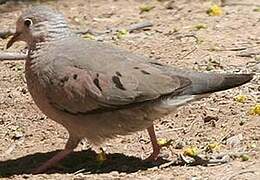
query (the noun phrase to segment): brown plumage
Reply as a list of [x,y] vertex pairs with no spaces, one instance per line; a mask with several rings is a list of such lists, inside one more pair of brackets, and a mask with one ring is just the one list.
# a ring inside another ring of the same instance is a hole
[[39,6],[31,9],[21,15],[17,22],[16,33],[6,46],[10,47],[15,41],[26,41],[29,47],[28,57],[26,61],[26,77],[28,88],[36,104],[45,115],[64,126],[68,131],[70,136],[65,149],[39,168],[36,172],[42,172],[66,156],[77,146],[81,139],[86,138],[92,143],[98,145],[106,139],[112,138],[118,135],[124,135],[147,128],[152,141],[154,151],[149,159],[156,159],[160,149],[156,141],[153,126],[153,121],[174,111],[178,107],[194,100],[202,98],[210,93],[235,87],[244,84],[253,78],[253,74],[208,74],[176,69],[170,66],[161,64],[149,59],[115,47],[98,42],[83,40],[70,31],[64,18],[61,14],[43,6]]

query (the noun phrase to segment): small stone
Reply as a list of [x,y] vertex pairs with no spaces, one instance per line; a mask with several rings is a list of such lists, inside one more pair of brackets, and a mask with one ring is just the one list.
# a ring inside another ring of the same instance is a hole
[[186,144],[182,141],[181,141],[177,142],[177,143],[174,148],[177,149],[182,149],[185,145]]
[[227,139],[227,145],[229,145],[231,147],[236,147],[240,146],[241,142],[241,141],[243,138],[242,134],[238,134],[238,135],[233,136]]
[[212,116],[208,115],[203,118],[204,123],[207,123],[211,121],[217,121],[220,119],[216,116]]
[[252,145],[251,143],[251,148],[256,148],[257,147],[255,143],[253,143]]
[[122,177],[126,175],[126,173],[125,172],[121,172],[119,175]]
[[260,62],[260,55],[256,55],[255,58],[255,60]]
[[24,95],[25,94],[27,93],[27,89],[26,88],[22,88],[21,91]]
[[23,176],[22,174],[22,178],[26,179],[30,178],[30,175],[28,174],[24,174]]
[[109,173],[111,174],[109,175],[115,176],[119,176],[119,175],[118,171],[113,171]]
[[188,179],[190,180],[200,180],[201,178],[202,177],[193,176]]
[[240,120],[239,125],[242,126],[245,124],[245,120]]
[[165,3],[165,8],[168,9],[178,9],[175,4],[175,1],[170,1]]
[[24,136],[22,132],[18,131],[16,131],[12,138],[14,140],[18,140]]

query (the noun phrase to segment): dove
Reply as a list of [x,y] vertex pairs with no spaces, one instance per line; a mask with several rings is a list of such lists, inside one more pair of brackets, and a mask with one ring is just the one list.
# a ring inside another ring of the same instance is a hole
[[36,173],[44,172],[55,165],[71,153],[77,146],[82,139],[87,139],[91,144],[99,146],[109,139],[147,129],[151,142],[153,151],[147,159],[153,161],[157,159],[160,152],[160,147],[157,142],[153,124],[155,120],[174,112],[181,106],[208,96],[212,93],[236,87],[245,84],[253,78],[253,74],[228,74],[206,73],[180,69],[160,63],[154,60],[105,43],[83,39],[71,31],[63,14],[46,6],[36,6],[25,11],[16,22],[16,32],[7,44],[7,48],[11,47],[16,41],[25,41],[28,47],[28,53],[25,65],[25,76],[28,89],[36,105],[47,117],[64,126],[69,134],[69,138],[64,149],[36,169]]

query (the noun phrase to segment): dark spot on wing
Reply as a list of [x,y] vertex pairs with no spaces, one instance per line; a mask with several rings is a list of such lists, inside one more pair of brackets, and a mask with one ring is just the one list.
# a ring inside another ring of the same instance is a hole
[[100,91],[102,91],[102,89],[99,83],[99,78],[98,80],[99,74],[97,73],[96,77],[93,81],[93,82]]
[[152,64],[160,66],[163,66],[163,64],[156,62],[150,62],[148,63]]
[[151,74],[150,73],[144,70],[141,70],[142,73],[147,75]]
[[64,83],[65,82],[69,80],[69,77],[68,76],[64,76],[60,81]]
[[63,87],[65,83],[66,82],[70,79],[69,78],[68,76],[64,76],[61,80],[60,78],[60,82],[59,85]]
[[77,74],[74,74],[73,77],[74,80],[76,80],[78,76]]
[[117,76],[122,77],[122,74],[121,73],[117,71],[116,74]]
[[116,87],[122,90],[126,90],[122,83],[121,82],[119,77],[117,76],[112,76],[112,80]]

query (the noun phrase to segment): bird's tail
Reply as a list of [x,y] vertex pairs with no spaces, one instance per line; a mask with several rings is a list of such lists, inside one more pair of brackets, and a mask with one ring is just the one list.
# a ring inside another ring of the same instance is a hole
[[252,74],[224,74],[198,73],[189,79],[193,80],[192,81],[192,87],[188,90],[190,94],[195,95],[215,92],[225,90],[239,86],[244,84],[252,80],[254,75]]
[[248,82],[253,79],[254,74],[231,74],[209,73],[205,73],[192,71],[176,69],[169,66],[162,66],[158,68],[161,68],[165,74],[175,75],[187,78],[191,81],[191,85],[180,94],[187,95],[198,95],[216,92],[219,91],[225,90],[239,86],[244,84]]

